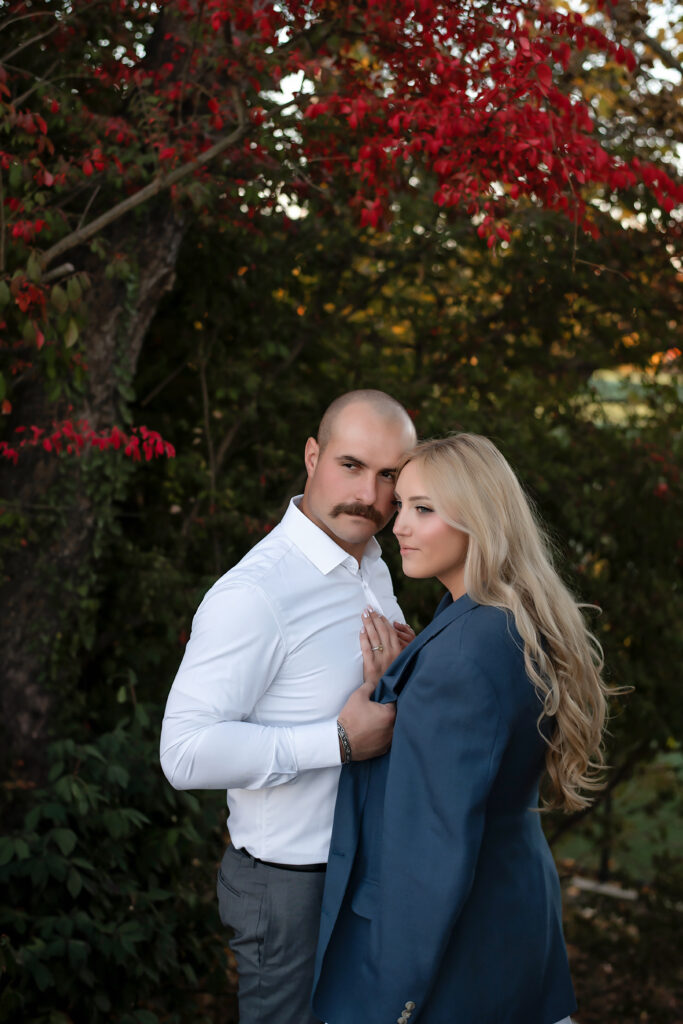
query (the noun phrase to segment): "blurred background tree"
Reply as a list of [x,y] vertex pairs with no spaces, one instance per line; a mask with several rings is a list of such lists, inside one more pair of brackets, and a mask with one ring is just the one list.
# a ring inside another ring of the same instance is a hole
[[[141,1022],[230,1019],[231,965],[214,906],[213,867],[223,850],[223,794],[176,794],[163,781],[156,756],[162,707],[201,595],[279,519],[290,495],[303,489],[303,446],[329,400],[350,387],[381,387],[405,402],[422,437],[464,428],[492,436],[515,466],[552,532],[561,571],[580,598],[603,609],[590,619],[605,649],[610,679],[636,689],[614,709],[607,790],[589,814],[545,820],[562,872],[568,879],[568,931],[583,1023],[669,1020],[680,986],[665,959],[681,898],[680,841],[681,714],[674,669],[681,657],[681,263],[675,251],[681,224],[666,197],[677,192],[676,138],[680,138],[680,24],[677,4],[586,4],[553,71],[552,95],[542,73],[534,103],[561,109],[560,96],[588,105],[608,170],[595,177],[595,151],[558,192],[577,201],[567,212],[529,188],[478,177],[476,202],[433,202],[458,168],[435,166],[454,146],[442,137],[430,159],[404,152],[400,172],[383,167],[378,206],[362,175],[379,151],[358,156],[364,137],[386,148],[387,131],[410,142],[409,122],[386,128],[401,110],[396,102],[359,128],[359,100],[391,93],[385,37],[359,34],[366,11],[323,4],[317,22],[293,4],[279,10],[302,18],[307,57],[288,64],[296,36],[278,36],[270,5],[126,4],[126,17],[104,4],[89,4],[90,22],[69,6],[1,4],[6,77],[3,250],[5,452],[18,452],[0,468],[4,750],[0,1020]],[[390,533],[382,541],[407,618],[418,628],[427,624],[440,593],[431,582],[404,584]],[[524,57],[527,44],[550,47],[541,21],[526,20],[500,48]],[[149,185],[159,190],[86,237],[76,234]],[[174,185],[167,177],[225,139],[230,161],[187,169]],[[91,70],[77,88],[64,76],[55,104],[48,84],[73,63]],[[143,456],[172,441],[176,458],[136,463],[134,439]],[[530,142],[517,174],[529,186],[540,140]],[[54,36],[36,42],[36,13],[60,21]],[[575,878],[614,885],[616,892],[580,889]],[[43,106],[26,121],[26,91]],[[51,140],[56,152],[35,152],[41,137]],[[73,247],[44,258],[69,237]],[[86,444],[79,460],[65,448]]]

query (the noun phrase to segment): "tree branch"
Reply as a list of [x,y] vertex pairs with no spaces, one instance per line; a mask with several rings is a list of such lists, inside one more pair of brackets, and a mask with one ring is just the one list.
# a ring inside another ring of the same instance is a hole
[[676,59],[673,54],[669,51],[657,40],[648,35],[642,28],[638,27],[635,31],[635,38],[650,48],[657,55],[664,65],[683,76],[683,66]]
[[630,3],[626,3],[622,0],[608,0],[607,7],[609,15],[616,26],[626,34],[630,34],[632,38],[650,48],[659,58],[665,66],[677,72],[683,76],[683,67],[673,54],[669,51],[657,40],[651,37],[637,20],[638,14],[632,10]]
[[84,243],[124,215],[205,165],[237,142],[247,134],[249,127],[245,120],[243,108],[239,108],[241,115],[239,127],[230,135],[221,140],[194,160],[186,163],[169,173],[159,177],[88,224],[75,230],[55,244],[40,257],[41,268],[47,267],[56,257],[69,250]]
[[45,38],[53,33],[61,26],[59,22],[47,30],[24,41],[6,54],[0,57],[0,63],[6,63],[22,51],[33,44]]
[[624,762],[615,770],[608,782],[595,799],[588,807],[569,815],[565,819],[548,838],[548,844],[552,847],[556,841],[572,828],[591,814],[608,798],[619,783],[629,776],[642,757],[650,748],[650,739],[643,741],[631,750]]
[[68,262],[59,265],[42,276],[42,283],[47,283],[74,272],[75,268],[73,264]]
[[34,84],[22,94],[11,101],[16,108],[23,103],[38,89],[53,84],[57,81],[64,81],[63,77],[50,80],[48,77],[55,68],[59,66],[60,61],[56,60],[50,66],[45,73],[43,77],[36,76]]

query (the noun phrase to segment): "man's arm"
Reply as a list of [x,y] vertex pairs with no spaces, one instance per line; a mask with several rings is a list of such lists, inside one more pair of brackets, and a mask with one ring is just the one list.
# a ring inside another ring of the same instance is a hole
[[234,584],[211,589],[194,617],[191,637],[168,698],[162,728],[160,749],[162,770],[175,789],[263,788],[280,785],[304,770],[339,764],[336,720],[287,727],[265,726],[245,721],[278,672],[287,651],[278,621],[265,595],[257,587]]
[[[232,584],[211,589],[195,615],[186,651],[168,697],[161,733],[160,751],[162,770],[175,789],[258,789],[285,784],[302,771],[338,766],[341,761],[336,719],[290,726],[267,726],[245,721],[280,669],[287,649],[275,614],[263,592],[252,586]],[[340,716],[349,709],[354,761],[376,756],[389,748],[394,712],[369,700],[373,688],[361,687],[351,695]]]

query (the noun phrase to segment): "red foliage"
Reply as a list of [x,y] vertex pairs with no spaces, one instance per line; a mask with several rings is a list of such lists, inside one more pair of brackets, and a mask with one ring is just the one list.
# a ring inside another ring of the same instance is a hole
[[[521,199],[562,213],[593,235],[597,229],[589,213],[592,198],[639,187],[668,214],[683,197],[683,189],[660,167],[619,157],[601,144],[589,105],[562,83],[573,50],[589,49],[632,69],[636,58],[574,12],[560,13],[550,0],[374,0],[122,0],[101,4],[72,4],[62,0],[8,0],[2,11],[3,52],[22,54],[0,66],[0,179],[1,187],[0,306],[12,342],[21,334],[39,349],[46,336],[72,346],[79,331],[65,312],[63,298],[41,279],[56,255],[82,245],[81,228],[187,163],[200,160],[165,188],[168,203],[192,202],[197,178],[202,183],[202,209],[213,203],[226,217],[253,218],[255,204],[274,205],[266,180],[273,178],[303,201],[310,182],[352,207],[361,227],[381,228],[390,220],[392,200],[416,181],[430,184],[435,204],[473,218],[482,241],[491,247],[509,238],[505,218]],[[290,98],[277,94],[282,79],[297,74],[300,90]],[[218,143],[226,144],[219,161],[200,163]]]
[[67,420],[60,423],[53,423],[51,429],[46,430],[37,426],[14,428],[15,439],[11,442],[0,441],[0,455],[14,464],[18,462],[22,448],[41,446],[46,452],[65,453],[79,456],[90,447],[103,451],[108,449],[122,450],[124,455],[136,461],[149,461],[156,457],[175,457],[174,446],[163,439],[159,433],[144,426],[133,427],[128,434],[116,426],[106,431],[98,432],[92,429],[86,420]]

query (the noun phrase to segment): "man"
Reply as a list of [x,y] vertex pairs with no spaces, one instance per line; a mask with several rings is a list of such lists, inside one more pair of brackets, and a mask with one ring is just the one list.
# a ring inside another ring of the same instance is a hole
[[403,406],[382,392],[367,389],[340,396],[323,415],[317,439],[309,437],[305,449],[307,480],[303,497],[293,499],[281,523],[210,589],[196,614],[186,652],[168,698],[161,739],[161,766],[175,788],[227,788],[231,842],[222,860],[217,886],[221,919],[235,931],[231,944],[238,961],[240,1024],[314,1024],[310,999],[320,906],[340,767],[344,759],[363,760],[387,751],[391,741],[394,710],[370,701],[372,686],[363,687],[359,635],[362,611],[371,606],[387,615],[404,643],[412,637],[393,595],[391,580],[374,535],[392,516],[395,469],[403,453],[415,443],[415,430]]

